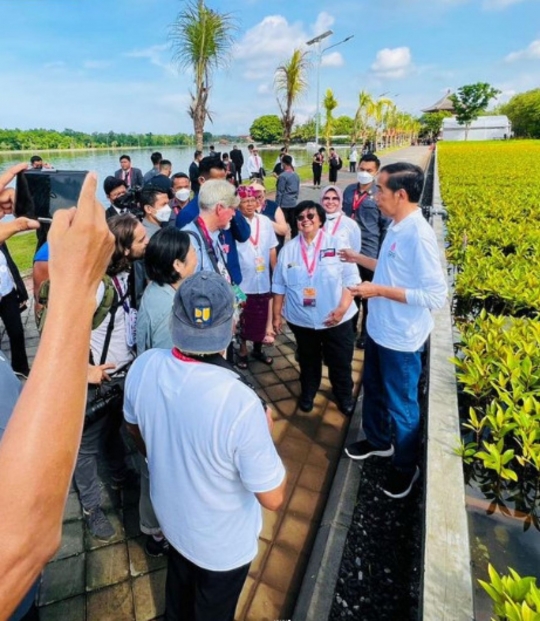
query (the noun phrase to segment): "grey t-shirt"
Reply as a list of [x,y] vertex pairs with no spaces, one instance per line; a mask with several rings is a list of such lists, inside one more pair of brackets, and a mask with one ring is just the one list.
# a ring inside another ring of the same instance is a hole
[[0,351],[0,442],[6,428],[20,393],[21,389],[21,384],[4,355]]

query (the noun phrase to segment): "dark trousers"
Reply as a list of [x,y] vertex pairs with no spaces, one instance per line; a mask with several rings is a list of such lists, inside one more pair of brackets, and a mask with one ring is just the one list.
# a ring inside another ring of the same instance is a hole
[[335,183],[337,182],[338,174],[338,169],[336,168],[330,167],[329,170],[329,183]]
[[125,447],[120,431],[123,418],[121,411],[114,411],[107,414],[84,429],[74,471],[74,480],[83,508],[88,511],[101,506],[101,488],[98,473],[98,458],[101,450],[107,455],[111,472],[119,478],[124,474],[126,469],[125,460]]
[[353,173],[356,172],[356,162],[349,162],[349,172]]
[[312,164],[313,178],[313,185],[316,186],[320,186],[321,184],[322,169],[322,165],[320,164]]
[[[361,330],[361,335],[366,336],[366,324],[368,312],[368,300],[363,298],[361,300],[362,311]],[[373,278],[374,272],[361,266],[359,268],[362,281],[367,281],[371,282]]]
[[249,570],[250,564],[228,571],[213,571],[201,568],[187,559],[170,545],[168,557],[168,564],[166,584],[166,604],[165,621],[234,621],[235,611],[240,594]]
[[339,404],[346,403],[352,398],[353,383],[352,378],[352,360],[354,349],[354,336],[352,328],[352,321],[350,320],[332,328],[317,330],[302,327],[289,323],[290,328],[295,336],[300,369],[300,383],[303,397],[310,399],[314,397],[320,385],[322,374],[322,358],[328,367],[329,377],[334,395]]
[[11,363],[14,371],[26,375],[29,373],[29,368],[25,345],[24,329],[22,323],[19,304],[17,294],[15,290],[0,299],[0,317],[4,324],[10,342],[11,352]]

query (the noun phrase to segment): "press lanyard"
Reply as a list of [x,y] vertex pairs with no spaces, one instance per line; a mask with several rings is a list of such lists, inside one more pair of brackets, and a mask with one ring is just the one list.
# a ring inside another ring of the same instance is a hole
[[[336,232],[339,227],[343,214],[339,214],[341,215],[336,219],[333,230],[332,230],[330,234],[332,237],[335,236]],[[330,220],[329,223],[330,225]]]
[[130,310],[130,306],[126,300],[128,296],[129,284],[127,281],[126,286],[126,290],[124,291],[122,284],[118,278],[115,275],[112,279],[116,289],[119,296],[120,301],[125,312],[129,314]]
[[256,232],[255,237],[250,236],[250,241],[255,248],[258,248],[260,236],[260,222],[259,218],[256,217],[258,216],[254,216],[256,225]]
[[301,253],[303,261],[308,273],[309,277],[312,277],[315,271],[317,264],[319,254],[322,244],[322,232],[319,230],[317,234],[318,238],[316,244],[313,258],[310,265],[308,261],[307,250],[307,244],[302,236],[300,238]]
[[193,363],[198,363],[201,361],[192,358],[185,355],[179,350],[176,347],[171,350],[174,357],[179,360],[186,362]]
[[355,192],[353,202],[353,212],[356,212],[362,204],[367,197],[369,196],[368,192],[366,192],[361,195],[358,194],[358,191],[355,190]]

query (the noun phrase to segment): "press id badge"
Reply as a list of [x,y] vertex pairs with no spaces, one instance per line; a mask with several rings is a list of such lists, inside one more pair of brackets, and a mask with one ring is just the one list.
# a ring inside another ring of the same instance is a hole
[[129,347],[134,347],[136,343],[136,333],[137,313],[137,309],[130,308],[128,313],[126,313],[126,319],[125,323],[126,333],[126,342]]
[[266,270],[265,261],[264,263],[264,258],[259,256],[260,257],[256,257],[255,261],[256,271],[258,273],[264,273]]
[[316,307],[316,289],[311,287],[307,287],[303,289],[303,307]]

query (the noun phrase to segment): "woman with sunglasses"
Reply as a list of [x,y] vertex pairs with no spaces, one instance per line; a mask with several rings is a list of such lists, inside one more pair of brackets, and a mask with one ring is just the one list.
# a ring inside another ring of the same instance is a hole
[[312,201],[301,201],[294,210],[299,235],[284,245],[279,257],[273,280],[273,324],[276,334],[281,332],[283,315],[295,337],[300,368],[301,397],[298,404],[302,411],[309,412],[313,409],[314,399],[321,382],[323,357],[328,367],[330,383],[339,408],[345,415],[350,416],[354,410],[352,371],[352,361],[354,346],[352,319],[357,310],[348,287],[360,282],[358,270],[350,267],[339,259],[339,249],[343,247],[341,242],[324,230],[326,214],[321,205]]
[[247,341],[253,341],[252,357],[267,365],[271,365],[274,361],[271,357],[265,354],[262,348],[263,343],[273,342],[274,335],[271,325],[269,330],[269,316],[271,311],[270,274],[275,267],[276,261],[276,248],[278,244],[270,219],[264,215],[257,213],[257,201],[255,197],[256,191],[252,186],[239,186],[238,195],[240,199],[239,210],[249,223],[251,230],[251,235],[247,241],[237,244],[239,258],[242,275],[242,290],[248,296],[240,320],[240,346],[236,364],[239,369],[248,369],[248,354]]

